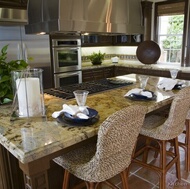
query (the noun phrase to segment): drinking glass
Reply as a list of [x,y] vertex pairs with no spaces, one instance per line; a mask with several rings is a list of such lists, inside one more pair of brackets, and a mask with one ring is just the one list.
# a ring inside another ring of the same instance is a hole
[[149,76],[143,75],[139,75],[138,77],[140,84],[140,88],[144,90],[145,90],[145,88],[147,84],[147,82],[149,78]]
[[172,79],[176,79],[177,75],[179,70],[177,69],[172,69],[171,68],[170,73]]
[[80,110],[80,108],[83,108],[85,107],[87,97],[89,93],[89,91],[83,90],[77,90],[73,92],[76,100]]

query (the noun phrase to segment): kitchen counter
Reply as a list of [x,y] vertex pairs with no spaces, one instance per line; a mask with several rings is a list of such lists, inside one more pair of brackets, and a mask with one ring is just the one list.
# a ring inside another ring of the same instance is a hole
[[79,143],[96,136],[100,125],[108,116],[124,107],[136,104],[140,104],[148,107],[148,114],[171,103],[173,97],[177,91],[170,91],[166,92],[155,88],[160,78],[156,77],[150,77],[147,85],[147,89],[155,92],[157,99],[152,101],[135,101],[125,98],[124,96],[131,88],[139,87],[139,82],[136,83],[136,78],[135,74],[132,74],[121,77],[134,82],[134,84],[120,88],[90,95],[88,96],[86,104],[90,107],[96,109],[99,113],[99,120],[91,126],[87,126],[73,127],[66,124],[61,124],[51,117],[51,114],[55,111],[61,110],[64,103],[69,104],[76,104],[75,99],[67,100],[60,99],[49,95],[44,94],[47,116],[47,121],[38,120],[38,121],[17,120],[10,123],[11,105],[2,105],[0,111],[0,144],[4,147],[18,159],[20,167],[28,179],[25,180],[25,184],[31,186],[32,189],[37,188],[35,178],[41,176],[45,175],[44,186],[48,189],[47,172],[49,168],[51,159],[62,154],[67,150]]
[[98,68],[104,67],[115,66],[121,66],[133,68],[147,69],[154,70],[158,70],[167,71],[172,68],[175,68],[181,70],[181,72],[186,73],[190,73],[190,67],[182,67],[178,64],[171,63],[165,64],[166,63],[150,64],[142,64],[140,61],[136,60],[119,60],[119,62],[117,63],[112,63],[111,61],[107,60],[106,60],[100,65],[92,65],[92,63],[90,62],[83,62],[82,65],[82,70]]

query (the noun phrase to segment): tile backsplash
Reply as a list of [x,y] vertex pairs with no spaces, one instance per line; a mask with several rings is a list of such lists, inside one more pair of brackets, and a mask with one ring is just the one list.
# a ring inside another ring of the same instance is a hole
[[[105,56],[105,60],[111,60],[112,57],[116,57],[116,56],[121,60],[137,60],[137,59],[136,55],[130,55],[116,54],[106,54]],[[82,56],[82,62],[89,62],[90,60],[89,61],[88,56]]]
[[120,60],[137,60],[136,53],[136,51],[137,47],[131,46],[133,47],[126,46],[128,47],[113,46],[110,46],[106,47],[83,47],[81,48],[82,56],[82,60],[83,62],[87,62],[89,61],[88,56],[94,52],[99,52],[106,53],[105,58],[105,60],[110,60],[111,58],[116,56],[119,57]]

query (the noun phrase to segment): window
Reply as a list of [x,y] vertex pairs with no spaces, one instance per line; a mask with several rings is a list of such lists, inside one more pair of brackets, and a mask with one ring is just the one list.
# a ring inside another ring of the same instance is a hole
[[158,61],[162,63],[181,63],[182,61],[183,38],[184,34],[184,25],[185,1],[177,0],[179,1],[167,1],[156,3],[155,4],[155,20],[156,40],[158,43],[161,49],[161,55],[159,60]]

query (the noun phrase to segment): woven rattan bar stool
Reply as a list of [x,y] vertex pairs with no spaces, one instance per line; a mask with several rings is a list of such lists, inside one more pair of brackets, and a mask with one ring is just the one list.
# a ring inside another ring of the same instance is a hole
[[[180,160],[179,153],[178,136],[183,132],[186,116],[190,106],[190,88],[188,87],[181,90],[174,98],[171,105],[169,113],[167,118],[164,116],[155,115],[151,115],[146,117],[142,128],[140,132],[139,138],[144,138],[146,142],[144,146],[140,149],[136,150],[132,161],[151,170],[155,171],[159,174],[160,178],[160,189],[166,189],[166,175],[168,170],[175,164],[176,170],[176,175],[179,180],[181,179],[180,170]],[[158,166],[147,162],[148,153],[150,149],[154,150],[156,153],[160,152],[160,162]],[[172,142],[174,149],[173,151],[167,150],[167,142]],[[143,155],[141,159],[138,159],[139,155]],[[152,144],[153,141],[157,143]]]
[[185,168],[188,173],[190,170],[190,109],[187,114],[187,116],[185,122],[185,129],[183,130],[183,134],[185,134],[185,140],[183,141],[179,141],[179,146],[181,146],[185,151]]
[[69,181],[70,173],[77,177],[85,182],[88,189],[97,188],[98,185],[103,182],[107,184],[113,188],[118,188],[111,183],[107,180],[120,173],[122,183],[123,185],[123,189],[128,189],[128,180],[127,182],[129,168],[128,168],[131,162],[131,158],[137,138],[139,134],[141,127],[143,123],[147,108],[143,106],[135,105],[134,106],[130,106],[118,111],[107,118],[100,126],[98,133],[97,143],[88,145],[82,147],[67,153],[62,156],[55,158],[54,161],[65,169],[64,177],[63,182],[63,189],[69,189]]

